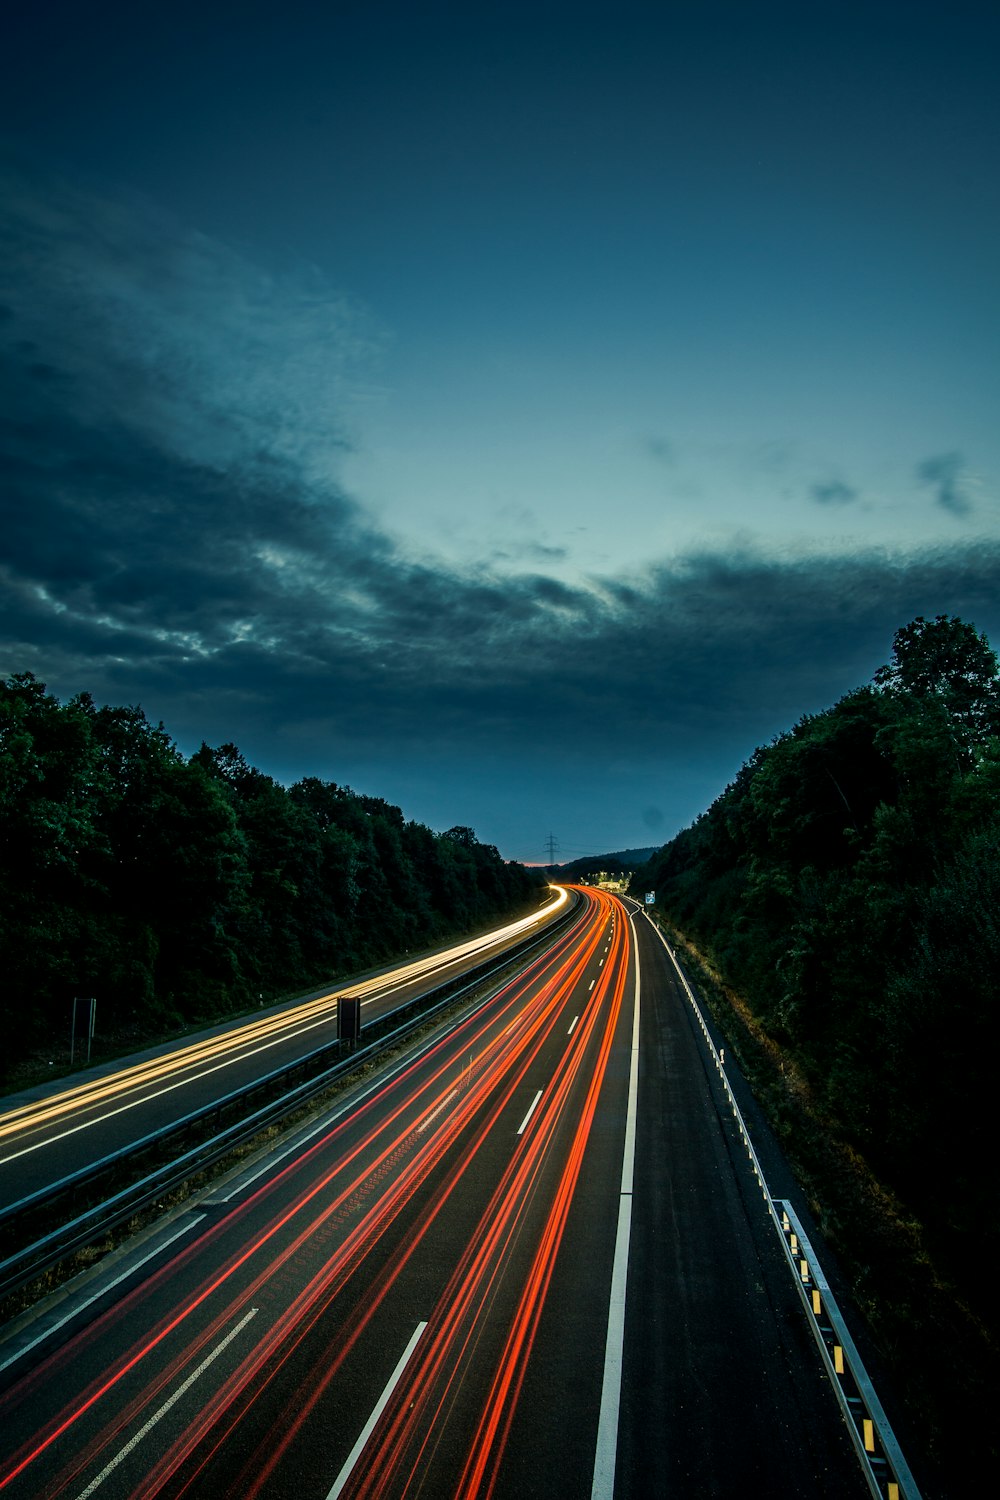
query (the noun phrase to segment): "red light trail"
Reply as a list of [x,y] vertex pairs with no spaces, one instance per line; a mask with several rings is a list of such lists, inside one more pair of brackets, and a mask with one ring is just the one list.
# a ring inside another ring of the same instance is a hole
[[[448,1207],[496,1155],[498,1131],[510,1138],[509,1158],[432,1312],[420,1346],[366,1446],[366,1462],[346,1484],[350,1495],[402,1495],[434,1446],[474,1363],[483,1398],[455,1494],[468,1496],[491,1493],[556,1264],[623,1003],[630,957],[629,929],[619,902],[591,891],[586,914],[553,948],[486,1005],[437,1040],[312,1145],[2,1398],[0,1420],[112,1328],[127,1329],[171,1287],[171,1277],[193,1268],[223,1233],[299,1181],[307,1184],[176,1306],[160,1317],[115,1362],[37,1430],[0,1471],[0,1490],[19,1492],[37,1465],[62,1453],[44,1491],[53,1498],[98,1481],[131,1430],[147,1433],[183,1372],[206,1367],[251,1306],[260,1308],[252,1349],[234,1340],[179,1434],[158,1426],[162,1451],[148,1455],[135,1498],[199,1493],[199,1481],[279,1378],[298,1382],[293,1410],[258,1434],[226,1494],[264,1496],[386,1300],[397,1295],[414,1258]],[[549,1074],[536,1109],[516,1136],[526,1090],[538,1068]],[[306,1340],[321,1336],[332,1318],[335,1327],[322,1362],[301,1361]],[[362,1294],[338,1316],[336,1303],[349,1284],[367,1275]],[[571,1001],[580,1020],[561,1041],[556,1033]],[[483,1352],[499,1343],[499,1362],[484,1363]],[[597,976],[582,1002],[580,992],[597,964]],[[117,1408],[95,1425],[94,1417],[113,1401]],[[598,952],[612,925],[604,959]]]

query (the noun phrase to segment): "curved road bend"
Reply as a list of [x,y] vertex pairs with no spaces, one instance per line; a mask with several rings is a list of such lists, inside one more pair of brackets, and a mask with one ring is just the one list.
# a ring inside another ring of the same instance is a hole
[[363,1024],[448,980],[542,929],[565,908],[567,895],[555,891],[538,913],[403,964],[262,1012],[136,1056],[0,1101],[0,1202],[11,1203],[115,1150],[147,1136],[267,1072],[291,1064],[336,1036],[338,996],[345,993],[362,998]]
[[0,1347],[0,1496],[151,1500],[158,1496],[334,1500],[342,1496],[734,1496],[860,1496],[866,1492],[787,1273],[765,1231],[760,1195],[726,1120],[654,935],[612,896],[587,891],[583,920],[493,998],[357,1089],[296,1152],[261,1164],[183,1215],[161,1253],[19,1358]]

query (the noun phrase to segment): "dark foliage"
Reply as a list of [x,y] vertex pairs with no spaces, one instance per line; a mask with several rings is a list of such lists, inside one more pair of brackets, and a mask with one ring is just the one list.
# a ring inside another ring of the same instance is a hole
[[961,620],[940,616],[932,622],[920,619],[896,633],[892,661],[866,686],[757,751],[710,810],[656,854],[632,882],[637,892],[655,886],[658,901],[671,920],[704,950],[776,1039],[801,1065],[830,1116],[925,1224],[931,1242],[956,1279],[1000,1251],[1000,1214],[994,1189],[992,1095],[1000,946],[1000,686],[996,657],[983,637]]
[[547,866],[547,870],[558,880],[563,879],[570,880],[595,877],[602,873],[618,876],[630,873],[640,866],[644,866],[657,851],[653,846],[580,857],[560,865]]
[[202,748],[186,761],[161,726],[152,726],[139,708],[97,708],[86,693],[62,705],[29,673],[0,682],[0,971],[3,975],[4,1068],[10,1070],[31,1050],[68,1035],[72,997],[96,995],[101,1032],[146,1036],[188,1020],[218,1015],[354,971],[488,923],[531,900],[538,879],[459,827],[442,834],[406,820],[398,807],[310,777],[287,789],[248,764],[234,744]]

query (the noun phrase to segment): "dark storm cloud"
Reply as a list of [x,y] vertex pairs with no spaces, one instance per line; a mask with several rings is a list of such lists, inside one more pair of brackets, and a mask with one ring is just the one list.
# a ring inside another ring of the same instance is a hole
[[719,736],[764,737],[861,681],[887,656],[893,630],[918,613],[959,612],[989,630],[1000,581],[1000,548],[954,550],[903,561],[876,555],[783,563],[752,553],[694,555],[629,579],[601,579],[575,587],[542,574],[509,578],[417,565],[393,549],[334,488],[317,488],[291,459],[253,453],[227,470],[180,454],[133,425],[85,426],[67,404],[19,381],[15,357],[3,406],[11,415],[0,431],[4,502],[4,670],[34,669],[63,695],[85,688],[111,701],[139,701],[173,730],[217,740],[282,733],[307,747],[396,745],[426,752],[463,746],[469,754],[523,743],[688,751]]
[[818,503],[824,505],[843,505],[851,503],[858,498],[858,491],[854,488],[839,480],[830,480],[813,484],[810,492],[813,499]]
[[[63,695],[85,688],[110,701],[140,701],[175,734],[221,740],[281,736],[300,745],[303,772],[320,752],[393,746],[401,753],[518,751],[526,744],[608,751],[689,753],[722,737],[737,744],[765,737],[866,679],[888,655],[893,629],[919,613],[955,612],[993,630],[1000,577],[1000,547],[955,550],[901,563],[876,556],[785,565],[753,555],[705,555],[653,570],[628,588],[573,588],[541,576],[507,580],[415,567],[357,524],[348,508],[316,513],[296,499],[288,475],[255,489],[131,451],[119,441],[113,457],[88,472],[93,489],[61,468],[51,489],[20,479],[30,518],[8,551],[3,632],[5,670],[34,669]],[[131,487],[167,496],[160,509],[126,503]],[[261,543],[285,559],[280,565],[261,560]]]
[[963,479],[963,459],[960,453],[951,452],[929,457],[919,464],[917,472],[919,481],[933,490],[936,502],[942,508],[957,516],[967,516],[973,509]]
[[[845,559],[776,560],[750,550],[693,554],[630,576],[571,584],[548,577],[434,567],[408,557],[377,530],[337,483],[338,399],[346,370],[368,347],[349,310],[303,274],[267,277],[217,244],[51,185],[44,204],[21,183],[12,194],[3,270],[18,292],[0,329],[0,476],[3,530],[0,671],[34,670],[61,697],[86,689],[107,702],[139,702],[178,738],[252,741],[304,774],[339,753],[393,752],[402,758],[505,756],[515,768],[529,747],[552,755],[700,756],[706,746],[749,746],[864,680],[889,653],[893,630],[917,614],[956,613],[995,630],[1000,546],[982,545],[903,559],[872,553]],[[960,510],[960,460],[949,454],[920,466],[948,509]]]
[[63,405],[83,426],[132,428],[186,456],[229,466],[263,453],[326,460],[346,444],[339,422],[344,378],[378,346],[379,336],[348,299],[331,290],[310,267],[265,269],[207,236],[180,225],[144,201],[113,200],[80,186],[27,173],[0,159],[0,200],[4,205],[0,265],[9,295],[2,323],[5,355],[18,359],[20,380],[58,380],[63,386]]
[[[333,526],[292,585],[244,554],[230,556],[223,503],[195,524],[188,514],[183,539],[161,568],[148,561],[141,589],[127,563],[107,581],[55,578],[39,566],[31,577],[13,571],[3,639],[25,644],[20,657],[8,650],[8,669],[35,668],[63,693],[83,688],[114,701],[140,701],[171,728],[215,740],[292,735],[310,756],[320,749],[394,747],[400,752],[517,752],[527,743],[606,753],[624,746],[631,753],[689,753],[721,737],[736,742],[764,738],[864,680],[889,653],[893,629],[919,613],[956,612],[991,630],[1000,580],[1000,548],[954,551],[901,563],[878,557],[787,565],[751,555],[695,557],[650,571],[621,601],[613,590],[569,587],[542,577],[502,580],[418,568],[380,546],[344,545]],[[87,566],[93,576],[104,553],[90,551]],[[141,525],[128,533],[144,554]]]

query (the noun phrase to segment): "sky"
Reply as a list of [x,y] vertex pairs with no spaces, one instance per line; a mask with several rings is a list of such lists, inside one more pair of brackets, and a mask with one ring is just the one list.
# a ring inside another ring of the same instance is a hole
[[58,696],[140,705],[185,751],[228,742],[284,783],[312,774],[394,802],[435,830],[467,824],[508,858],[540,862],[553,838],[561,858],[662,843],[709,806],[754,749],[864,682],[890,657],[894,631],[919,615],[958,614],[1000,645],[1000,7],[995,3],[531,3],[198,3],[47,3],[8,18],[0,77],[0,673],[32,671]]

